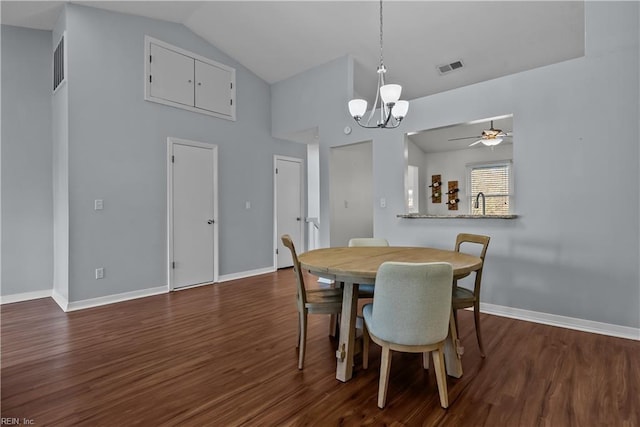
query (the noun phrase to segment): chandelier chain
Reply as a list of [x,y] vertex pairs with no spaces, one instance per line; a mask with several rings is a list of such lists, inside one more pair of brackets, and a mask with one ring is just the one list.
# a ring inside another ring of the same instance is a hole
[[382,0],[380,0],[380,65],[383,66],[383,16],[383,9]]
[[[390,129],[397,128],[406,115],[409,107],[408,101],[399,99],[401,94],[402,87],[397,84],[385,84],[385,78],[386,68],[383,61],[383,0],[380,0],[379,16],[380,22],[379,43],[380,41],[380,64],[377,70],[377,78],[378,82],[376,94],[371,110],[368,114],[368,118],[364,121],[364,117],[367,112],[367,100],[363,99],[352,99],[348,104],[349,112],[355,121],[363,128],[386,128]],[[370,124],[376,112],[380,111],[380,119],[374,124]]]

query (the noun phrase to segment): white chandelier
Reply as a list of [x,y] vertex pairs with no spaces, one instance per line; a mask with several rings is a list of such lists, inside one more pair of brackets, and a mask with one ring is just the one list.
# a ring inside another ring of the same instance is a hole
[[[378,81],[376,96],[370,113],[366,121],[363,124],[362,119],[367,110],[367,101],[363,99],[354,99],[348,102],[349,111],[351,115],[361,127],[368,128],[395,128],[399,126],[401,121],[405,117],[409,107],[408,101],[403,100],[399,100],[402,89],[401,85],[395,84],[385,84],[384,76],[387,70],[383,62],[383,23],[382,0],[380,0],[380,64],[377,69]],[[370,124],[374,115],[379,108],[380,117],[374,124]]]

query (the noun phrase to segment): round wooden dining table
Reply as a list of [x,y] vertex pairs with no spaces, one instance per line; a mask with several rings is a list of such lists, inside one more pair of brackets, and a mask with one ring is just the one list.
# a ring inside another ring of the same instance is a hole
[[[357,306],[358,284],[362,283],[373,284],[379,267],[382,263],[389,261],[418,263],[433,262],[446,262],[452,264],[454,279],[462,278],[481,268],[483,263],[481,258],[471,255],[453,251],[426,247],[403,247],[389,246],[387,247],[337,247],[312,250],[298,256],[301,268],[316,276],[344,283],[344,290],[340,329],[340,340],[336,355],[337,359],[336,378],[344,383],[352,378],[355,341],[355,326]],[[462,349],[459,343],[452,312],[449,331],[445,347],[445,359],[448,376],[462,377],[462,368],[461,359]]]

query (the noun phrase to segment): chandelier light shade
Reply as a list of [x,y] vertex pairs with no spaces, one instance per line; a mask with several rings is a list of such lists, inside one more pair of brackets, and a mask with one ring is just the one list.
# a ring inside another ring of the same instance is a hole
[[[383,61],[383,15],[382,0],[380,0],[380,64],[377,69],[378,79],[377,91],[374,103],[366,121],[362,121],[367,111],[367,101],[363,99],[353,99],[348,104],[350,114],[361,127],[368,128],[397,128],[408,112],[409,105],[408,101],[400,100],[402,90],[402,86],[397,84],[385,84],[384,76],[387,70]],[[379,118],[373,123],[371,122],[377,110],[379,113]]]
[[394,118],[399,121],[401,121],[406,115],[408,111],[409,106],[409,102],[405,100],[401,100],[396,102],[392,109],[391,113]]
[[383,101],[385,105],[391,104],[395,104],[399,99],[401,94],[402,88],[399,84],[386,84],[380,88],[380,94]]
[[367,101],[362,99],[352,99],[348,104],[350,113],[357,121],[361,119],[364,115],[366,111],[367,105]]

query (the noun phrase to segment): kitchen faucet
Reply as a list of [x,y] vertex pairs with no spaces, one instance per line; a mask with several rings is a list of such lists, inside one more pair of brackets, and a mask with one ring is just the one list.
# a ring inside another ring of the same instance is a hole
[[479,208],[479,199],[481,195],[482,197],[482,214],[483,216],[486,215],[485,196],[483,192],[479,192],[476,197],[474,208]]

